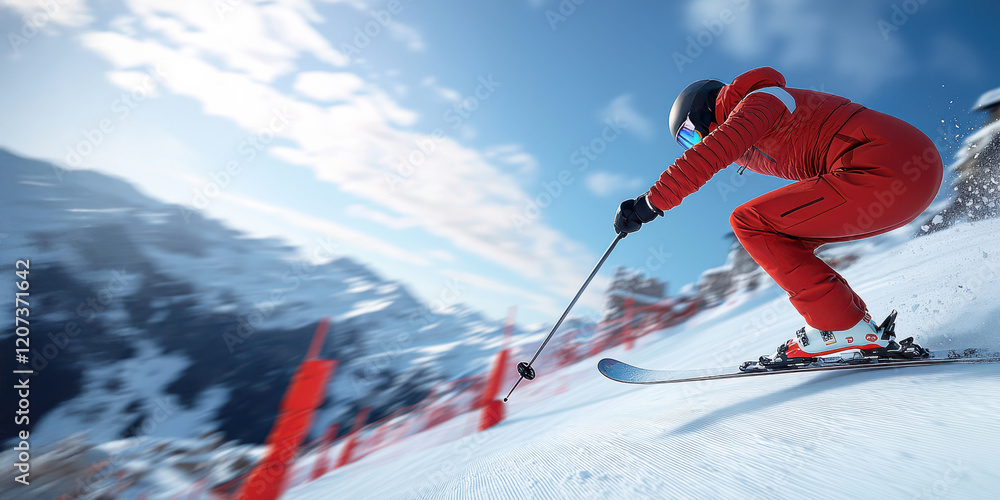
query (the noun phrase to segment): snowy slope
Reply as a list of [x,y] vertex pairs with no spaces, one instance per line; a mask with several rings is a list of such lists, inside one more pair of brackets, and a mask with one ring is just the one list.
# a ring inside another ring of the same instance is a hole
[[[571,390],[551,397],[544,396],[545,377],[558,378],[559,374],[542,375],[513,396],[507,421],[492,430],[429,448],[417,439],[405,441],[290,491],[285,498],[858,498],[998,498],[1000,490],[1000,365],[922,367],[886,371],[788,375],[665,386],[628,386],[608,381],[597,373],[595,357],[572,367]],[[877,317],[899,309],[898,331],[931,348],[1000,347],[1000,238],[1000,220],[963,224],[865,257],[844,272]],[[603,352],[643,366],[684,369],[726,366],[770,352],[802,323],[776,287],[766,287],[700,314],[678,327],[645,337],[634,352]]]

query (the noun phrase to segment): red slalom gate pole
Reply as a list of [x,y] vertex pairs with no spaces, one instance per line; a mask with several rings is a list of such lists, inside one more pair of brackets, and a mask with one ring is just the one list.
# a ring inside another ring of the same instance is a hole
[[314,359],[318,354],[329,325],[328,318],[320,322],[306,358],[299,366],[281,402],[278,417],[267,439],[268,449],[261,462],[254,469],[240,488],[235,498],[242,500],[275,500],[281,496],[284,491],[290,466],[311,425],[315,409],[322,401],[325,394],[326,383],[337,362]]
[[309,480],[314,480],[325,474],[329,469],[329,451],[336,437],[339,430],[339,424],[335,423],[328,427],[320,447],[320,451]]
[[353,462],[353,452],[358,443],[360,432],[367,420],[371,407],[365,407],[357,414],[351,434],[344,446],[334,468],[338,468]]
[[503,402],[497,399],[503,377],[503,367],[506,366],[509,355],[509,344],[513,334],[516,314],[516,307],[511,307],[505,324],[503,346],[495,362],[486,387],[477,406],[482,409],[478,427],[478,431],[484,431],[500,423],[506,415]]

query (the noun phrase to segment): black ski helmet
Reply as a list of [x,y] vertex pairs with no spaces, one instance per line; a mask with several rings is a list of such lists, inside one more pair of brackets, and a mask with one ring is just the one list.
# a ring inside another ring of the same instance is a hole
[[669,119],[669,126],[673,138],[685,148],[689,148],[690,144],[684,144],[679,136],[682,128],[686,121],[690,120],[696,131],[703,137],[709,134],[709,124],[713,122],[715,110],[715,101],[719,91],[725,84],[720,81],[711,79],[697,81],[687,86],[677,97],[671,109]]

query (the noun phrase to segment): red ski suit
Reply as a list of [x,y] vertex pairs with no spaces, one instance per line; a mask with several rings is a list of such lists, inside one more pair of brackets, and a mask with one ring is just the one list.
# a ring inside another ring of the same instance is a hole
[[715,123],[706,137],[676,160],[649,191],[649,202],[665,211],[679,204],[684,197],[699,189],[716,173],[734,162],[754,172],[799,181],[747,202],[733,212],[730,222],[739,240],[756,262],[787,292],[792,303],[810,326],[822,330],[846,330],[858,323],[866,314],[866,305],[839,274],[813,254],[824,243],[861,239],[893,230],[914,220],[930,203],[940,188],[943,168],[940,156],[932,141],[909,123],[868,109],[845,98],[809,90],[785,88],[795,101],[794,113],[776,95],[752,91],[768,87],[785,87],[784,76],[768,67],[749,70],[721,89],[716,100]]

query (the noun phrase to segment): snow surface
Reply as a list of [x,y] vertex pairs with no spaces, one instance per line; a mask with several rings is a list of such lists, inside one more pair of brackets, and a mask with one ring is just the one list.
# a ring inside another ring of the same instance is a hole
[[[521,385],[508,406],[507,420],[491,430],[455,440],[446,438],[475,423],[470,414],[374,453],[287,493],[285,499],[363,498],[998,498],[1000,469],[1000,365],[933,366],[882,371],[802,374],[660,386],[629,386],[606,380],[596,371],[597,356],[555,373],[538,366],[539,378]],[[898,308],[897,332],[933,349],[1000,346],[995,327],[1000,318],[1000,221],[992,220],[956,226],[864,257],[843,272],[878,318]],[[626,353],[619,348],[603,353],[644,367],[690,369],[728,366],[770,352],[803,323],[776,286],[732,297],[726,305],[700,313],[685,324],[644,337],[635,350]]]

